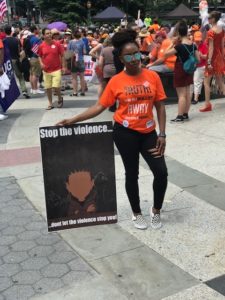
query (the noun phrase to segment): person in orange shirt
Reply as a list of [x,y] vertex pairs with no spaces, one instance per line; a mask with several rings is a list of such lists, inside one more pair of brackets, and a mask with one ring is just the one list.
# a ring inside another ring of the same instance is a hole
[[143,55],[144,54],[148,55],[151,49],[151,45],[153,44],[154,40],[153,36],[149,33],[147,29],[146,30],[145,28],[140,31],[142,32],[139,32],[138,36],[140,40],[140,51]]
[[175,54],[167,58],[166,59],[164,55],[167,49],[171,46],[172,42],[171,40],[167,38],[166,33],[162,31],[161,31],[156,34],[155,40],[156,46],[151,53],[151,60],[156,59],[146,67],[150,70],[152,70],[160,73],[173,72],[175,64],[176,58]]
[[[132,219],[135,227],[139,229],[147,229],[147,224],[141,212],[140,203],[138,182],[139,156],[141,154],[154,174],[153,188],[154,192],[153,206],[150,210],[151,222],[152,228],[156,229],[161,227],[160,211],[162,207],[167,185],[167,169],[164,157],[165,145],[165,130],[166,116],[164,102],[166,96],[160,79],[157,73],[141,68],[141,56],[135,34],[129,34],[129,31],[123,31],[115,34],[112,38],[113,46],[118,49],[119,56],[122,62],[125,66],[125,70],[114,76],[109,82],[97,103],[82,113],[71,118],[60,121],[56,124],[62,126],[83,121],[94,117],[98,115],[118,101],[119,105],[114,115],[114,121],[113,138],[122,158],[124,164],[126,177],[126,190],[132,211]],[[156,124],[153,114],[153,107],[157,108],[156,109],[159,128],[159,134],[156,133]]]
[[154,18],[153,23],[150,27],[152,29],[157,33],[160,29],[160,24],[159,26],[158,21],[159,20],[155,19]]

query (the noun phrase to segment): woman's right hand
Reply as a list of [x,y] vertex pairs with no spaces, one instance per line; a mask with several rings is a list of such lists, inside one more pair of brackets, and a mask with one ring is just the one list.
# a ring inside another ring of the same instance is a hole
[[64,119],[60,121],[55,124],[56,126],[60,126],[71,125],[72,124],[71,119]]

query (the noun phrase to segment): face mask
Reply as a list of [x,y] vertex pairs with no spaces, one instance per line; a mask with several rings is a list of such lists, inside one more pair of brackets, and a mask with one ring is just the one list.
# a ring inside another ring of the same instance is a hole
[[129,54],[123,56],[124,61],[128,63],[130,63],[133,59],[137,60],[141,60],[141,53],[139,52],[129,55]]

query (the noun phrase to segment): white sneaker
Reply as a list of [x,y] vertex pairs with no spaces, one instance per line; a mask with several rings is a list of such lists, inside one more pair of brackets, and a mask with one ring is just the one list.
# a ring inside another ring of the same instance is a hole
[[33,89],[30,89],[30,94],[33,94]]
[[36,92],[36,94],[45,94],[45,91],[43,91],[39,89],[37,89]]
[[132,220],[134,224],[135,228],[145,230],[143,229],[147,229],[148,226],[146,221],[142,215],[140,214],[139,214],[135,216],[133,214],[132,219]]
[[32,90],[32,94],[37,94],[37,90],[32,89],[31,92]]
[[160,214],[154,214],[152,210],[153,209],[151,206],[150,211],[151,223],[151,227],[154,229],[160,229],[162,226]]
[[8,118],[8,115],[2,114],[0,114],[0,121],[2,121]]

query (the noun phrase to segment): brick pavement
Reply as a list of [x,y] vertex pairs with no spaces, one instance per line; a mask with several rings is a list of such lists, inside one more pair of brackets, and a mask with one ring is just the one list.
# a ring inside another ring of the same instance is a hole
[[71,284],[72,282],[92,278],[95,273],[91,267],[83,261],[71,247],[56,233],[47,234],[47,224],[41,215],[35,210],[18,185],[14,177],[0,178],[0,277],[0,299],[9,300],[22,300],[29,299],[33,296],[47,293]]

